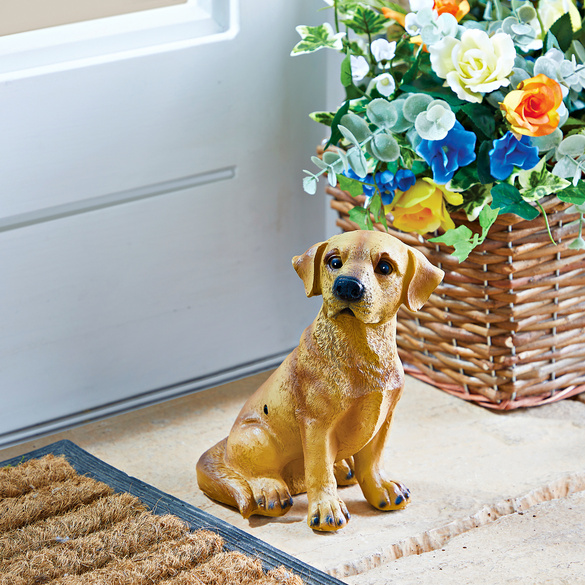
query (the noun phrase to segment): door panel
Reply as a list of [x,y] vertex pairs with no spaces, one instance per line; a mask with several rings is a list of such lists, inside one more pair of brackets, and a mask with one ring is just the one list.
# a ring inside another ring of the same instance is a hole
[[301,193],[301,171],[322,134],[306,114],[324,105],[324,60],[317,55],[310,60],[314,73],[307,78],[308,62],[288,57],[295,40],[294,25],[314,19],[311,2],[280,4],[264,1],[242,9],[236,33],[210,43],[183,43],[84,64],[74,61],[50,71],[35,69],[0,81],[0,160],[3,189],[0,194],[0,310],[3,334],[0,338],[0,444],[8,444],[31,436],[197,389],[276,364],[297,343],[302,329],[314,318],[319,302],[305,299],[303,286],[291,267],[290,258],[324,237],[324,200]]

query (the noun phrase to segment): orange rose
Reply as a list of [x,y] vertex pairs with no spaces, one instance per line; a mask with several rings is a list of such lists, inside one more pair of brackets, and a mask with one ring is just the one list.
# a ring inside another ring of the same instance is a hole
[[562,91],[558,82],[549,78],[542,73],[536,76],[521,82],[516,90],[509,92],[500,106],[504,113],[513,133],[531,136],[543,136],[551,134],[558,126],[560,117],[557,109],[562,105]]
[[437,11],[439,15],[446,13],[453,15],[459,22],[470,10],[470,6],[467,0],[435,0],[434,7]]
[[[434,8],[439,15],[446,13],[452,14],[459,22],[470,10],[470,6],[467,0],[435,0],[433,9]],[[386,18],[394,20],[404,28],[405,26],[405,14],[386,7],[382,7],[381,12]]]

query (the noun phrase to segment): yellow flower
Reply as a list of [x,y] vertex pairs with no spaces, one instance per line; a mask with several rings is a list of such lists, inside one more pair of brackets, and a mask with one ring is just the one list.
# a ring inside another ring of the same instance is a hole
[[393,202],[385,208],[386,212],[390,211],[394,216],[393,226],[402,231],[423,234],[436,231],[440,228],[446,231],[455,227],[446,209],[445,200],[454,205],[460,205],[463,201],[462,195],[448,190],[444,185],[438,185],[431,179],[426,178],[418,179],[414,186],[405,192],[397,191]]
[[566,13],[570,14],[573,33],[581,28],[581,20],[578,9],[572,0],[539,0],[537,11],[544,28],[543,35],[548,31],[552,24]]

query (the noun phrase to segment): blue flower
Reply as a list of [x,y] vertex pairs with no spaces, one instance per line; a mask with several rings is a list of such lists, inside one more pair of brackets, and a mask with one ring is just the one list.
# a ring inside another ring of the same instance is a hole
[[395,185],[395,177],[393,173],[388,170],[384,170],[386,171],[376,173],[375,180],[381,195],[382,201],[384,205],[389,205],[392,201],[394,197]]
[[415,185],[416,181],[416,176],[412,171],[404,169],[399,169],[396,174],[394,184],[395,188],[403,192],[407,191],[411,187]]
[[515,166],[525,171],[533,168],[539,163],[538,148],[531,145],[530,137],[523,135],[519,142],[512,132],[508,131],[504,137],[493,141],[493,148],[489,151],[490,159],[490,173],[495,179],[503,181],[511,175]]
[[433,141],[422,139],[415,151],[425,160],[432,170],[433,174],[433,180],[438,184],[446,184],[460,167],[470,164],[476,157],[475,151],[476,137],[474,133],[465,130],[460,122],[456,121],[453,127],[443,139]]
[[344,170],[343,174],[349,178],[354,179],[361,182],[363,187],[363,193],[368,197],[372,197],[375,192],[374,178],[372,174],[368,174],[365,178],[359,177],[350,167],[346,173]]

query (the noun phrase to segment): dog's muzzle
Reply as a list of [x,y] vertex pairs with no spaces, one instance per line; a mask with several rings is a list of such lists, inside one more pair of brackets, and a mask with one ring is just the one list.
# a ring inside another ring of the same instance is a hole
[[349,276],[338,276],[334,282],[333,287],[333,294],[339,299],[344,301],[355,302],[361,300],[366,289],[359,279]]

